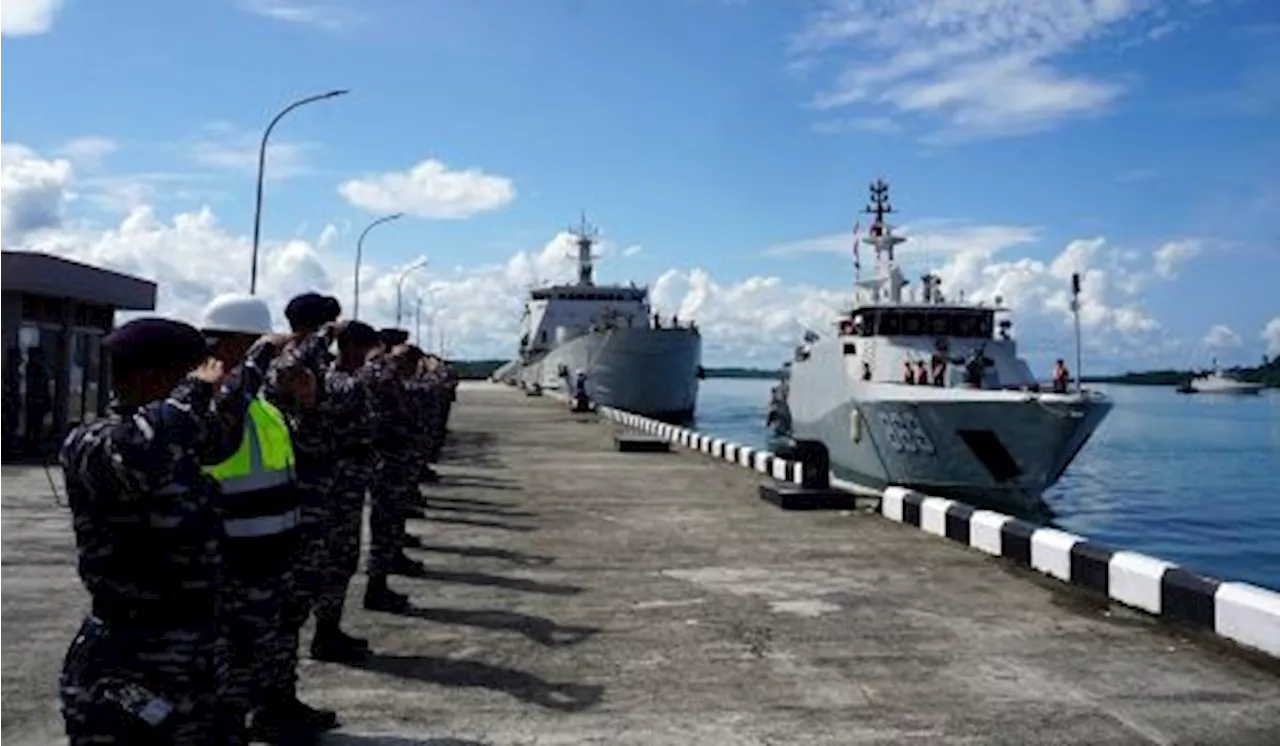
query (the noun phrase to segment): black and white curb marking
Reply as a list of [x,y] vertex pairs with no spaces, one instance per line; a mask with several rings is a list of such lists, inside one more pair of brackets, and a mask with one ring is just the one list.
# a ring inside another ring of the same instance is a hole
[[752,448],[702,434],[698,432],[613,408],[601,406],[596,409],[599,414],[615,422],[665,439],[669,442],[751,469],[779,480],[803,484],[803,469],[801,463],[780,458],[771,452]]
[[1036,570],[1063,581],[1095,590],[1118,602],[1161,617],[1203,628],[1243,645],[1280,657],[1280,593],[1241,582],[1226,582],[1201,575],[1169,562],[1133,552],[1118,550],[1058,529],[1042,528],[994,511],[980,510],[952,500],[927,496],[901,487],[886,488],[881,500],[881,515]]
[[[953,500],[927,496],[902,487],[887,487],[880,499],[881,516],[1039,571],[1058,580],[1100,592],[1115,601],[1169,620],[1205,629],[1242,645],[1280,658],[1280,593],[1246,583],[1223,581],[1199,574],[1175,564],[1135,552],[1119,550],[1058,529],[1040,527],[1001,513],[979,509]],[[601,415],[619,424],[662,437],[671,442],[766,474],[783,481],[803,483],[801,463],[610,407],[597,407]]]

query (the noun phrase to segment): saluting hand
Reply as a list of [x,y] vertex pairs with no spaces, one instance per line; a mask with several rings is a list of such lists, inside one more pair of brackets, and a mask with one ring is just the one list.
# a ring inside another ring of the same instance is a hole
[[198,366],[195,370],[190,373],[190,377],[215,385],[222,380],[224,373],[224,366],[221,360],[211,356]]
[[259,342],[263,342],[271,346],[278,352],[284,350],[288,344],[292,342],[294,338],[293,334],[281,333],[266,334],[259,338]]

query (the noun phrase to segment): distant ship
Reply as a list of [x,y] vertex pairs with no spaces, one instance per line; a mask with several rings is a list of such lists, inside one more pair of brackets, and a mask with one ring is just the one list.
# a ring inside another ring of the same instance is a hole
[[926,273],[914,298],[904,295],[905,280],[894,258],[895,248],[907,239],[895,235],[885,218],[890,211],[888,185],[879,180],[871,185],[871,203],[866,211],[875,217],[866,237],[858,239],[876,250],[876,277],[858,282],[855,306],[837,320],[830,333],[808,332],[785,368],[790,372],[774,392],[770,410],[777,450],[828,465],[835,475],[874,492],[895,484],[928,494],[973,502],[1007,504],[1029,511],[1042,510],[1042,492],[1057,482],[1114,405],[1102,394],[1086,390],[1043,392],[1008,331],[1013,322],[995,317],[1008,311],[997,297],[993,306],[945,299],[940,278]]
[[587,396],[595,403],[670,422],[687,422],[694,416],[701,374],[702,338],[696,325],[674,319],[664,320],[651,310],[647,287],[595,284],[594,275],[596,232],[584,219],[579,227],[571,231],[577,248],[578,282],[532,289],[523,309],[518,357],[496,372],[494,377],[512,381],[526,387],[574,392],[580,377],[584,378]]
[[1218,366],[1215,358],[1211,372],[1193,378],[1187,383],[1177,388],[1179,393],[1194,393],[1244,395],[1258,395],[1265,386],[1260,383],[1254,383],[1242,381],[1230,373],[1223,373]]

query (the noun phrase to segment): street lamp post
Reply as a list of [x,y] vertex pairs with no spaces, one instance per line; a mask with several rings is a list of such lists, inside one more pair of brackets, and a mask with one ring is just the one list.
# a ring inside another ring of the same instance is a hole
[[415,325],[415,344],[421,348],[421,334],[422,330],[421,321],[421,312],[424,296],[420,295],[416,298],[414,315]]
[[400,274],[397,280],[396,295],[396,328],[399,328],[402,317],[402,294],[403,284],[408,275],[416,270],[426,266],[428,262],[427,258],[423,258],[418,261],[405,268]]
[[263,133],[259,151],[256,196],[252,244],[250,295],[256,294],[257,267],[259,250],[261,217],[263,196],[266,149],[269,137],[276,124],[289,112],[303,105],[344,95],[350,91],[342,89],[300,99],[290,104],[274,116]]
[[404,213],[395,213],[375,220],[364,229],[358,238],[354,269],[353,288],[353,308],[352,319],[358,319],[359,305],[360,273],[362,260],[362,251],[363,241],[368,233],[376,226],[403,217]]

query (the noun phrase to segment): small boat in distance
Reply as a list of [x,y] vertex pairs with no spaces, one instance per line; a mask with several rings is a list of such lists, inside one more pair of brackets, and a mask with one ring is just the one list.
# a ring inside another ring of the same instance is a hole
[[1178,393],[1194,393],[1244,395],[1258,395],[1265,386],[1261,383],[1244,382],[1231,373],[1224,373],[1219,367],[1215,358],[1212,369],[1209,373],[1194,377],[1188,382],[1177,389]]

